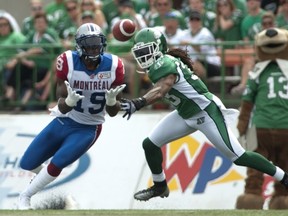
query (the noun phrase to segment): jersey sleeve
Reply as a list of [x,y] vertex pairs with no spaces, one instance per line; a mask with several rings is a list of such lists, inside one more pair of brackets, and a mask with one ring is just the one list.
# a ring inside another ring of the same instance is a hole
[[125,71],[123,62],[118,56],[118,62],[117,67],[115,73],[116,73],[116,77],[114,81],[111,86],[116,86],[120,85],[124,83],[124,77]]
[[59,78],[63,80],[67,80],[68,70],[69,70],[68,67],[67,56],[65,52],[63,53],[57,57],[56,62],[56,74],[57,78]]
[[246,88],[242,96],[242,100],[247,101],[249,101],[253,103],[255,102],[255,99],[257,91],[258,85],[256,81],[257,80],[249,79],[248,79],[247,83]]

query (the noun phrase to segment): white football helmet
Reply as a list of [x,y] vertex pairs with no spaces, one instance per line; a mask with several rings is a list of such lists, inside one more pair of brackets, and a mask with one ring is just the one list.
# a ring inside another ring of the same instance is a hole
[[88,58],[93,61],[97,61],[100,56],[101,55],[102,55],[105,49],[106,45],[106,38],[101,29],[99,26],[93,23],[85,23],[78,28],[76,33],[75,36],[76,45],[76,49],[80,57],[83,56],[86,58]]

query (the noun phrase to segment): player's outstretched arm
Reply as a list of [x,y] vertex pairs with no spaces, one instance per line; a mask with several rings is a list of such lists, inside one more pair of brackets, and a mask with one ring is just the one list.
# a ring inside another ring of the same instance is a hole
[[125,111],[123,117],[124,119],[127,115],[127,120],[129,120],[132,114],[138,110],[139,110],[145,106],[148,105],[152,104],[161,99],[163,99],[166,94],[167,94],[174,84],[176,80],[176,75],[172,74],[162,78],[156,83],[155,84],[151,90],[147,92],[144,96],[134,99],[131,100],[127,99],[121,99],[120,103],[121,109],[121,110]]

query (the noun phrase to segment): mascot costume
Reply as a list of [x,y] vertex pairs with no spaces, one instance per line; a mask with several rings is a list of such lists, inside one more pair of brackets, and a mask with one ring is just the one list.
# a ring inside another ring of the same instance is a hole
[[[240,137],[247,136],[246,143],[246,149],[258,152],[267,158],[276,165],[283,168],[284,170],[288,170],[288,162],[287,158],[288,152],[288,31],[283,29],[271,28],[258,33],[255,38],[255,44],[257,63],[249,74],[249,79],[245,90],[242,96],[241,107],[237,126]],[[245,186],[244,193],[237,198],[236,205],[236,209],[263,209],[264,199],[262,195],[262,187],[264,180],[264,174],[247,167],[247,177],[245,181]],[[274,191],[268,205],[268,209],[288,209],[288,191],[280,183],[275,181],[274,184]],[[254,131],[254,143],[249,142],[248,135],[250,130]]]

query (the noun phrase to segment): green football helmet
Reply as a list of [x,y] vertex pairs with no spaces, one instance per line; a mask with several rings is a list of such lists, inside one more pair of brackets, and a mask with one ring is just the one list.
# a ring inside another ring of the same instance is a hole
[[165,37],[160,31],[154,28],[143,28],[135,35],[134,40],[134,44],[132,48],[132,53],[139,66],[143,69],[147,69],[148,68],[160,57],[168,51],[166,38]]

